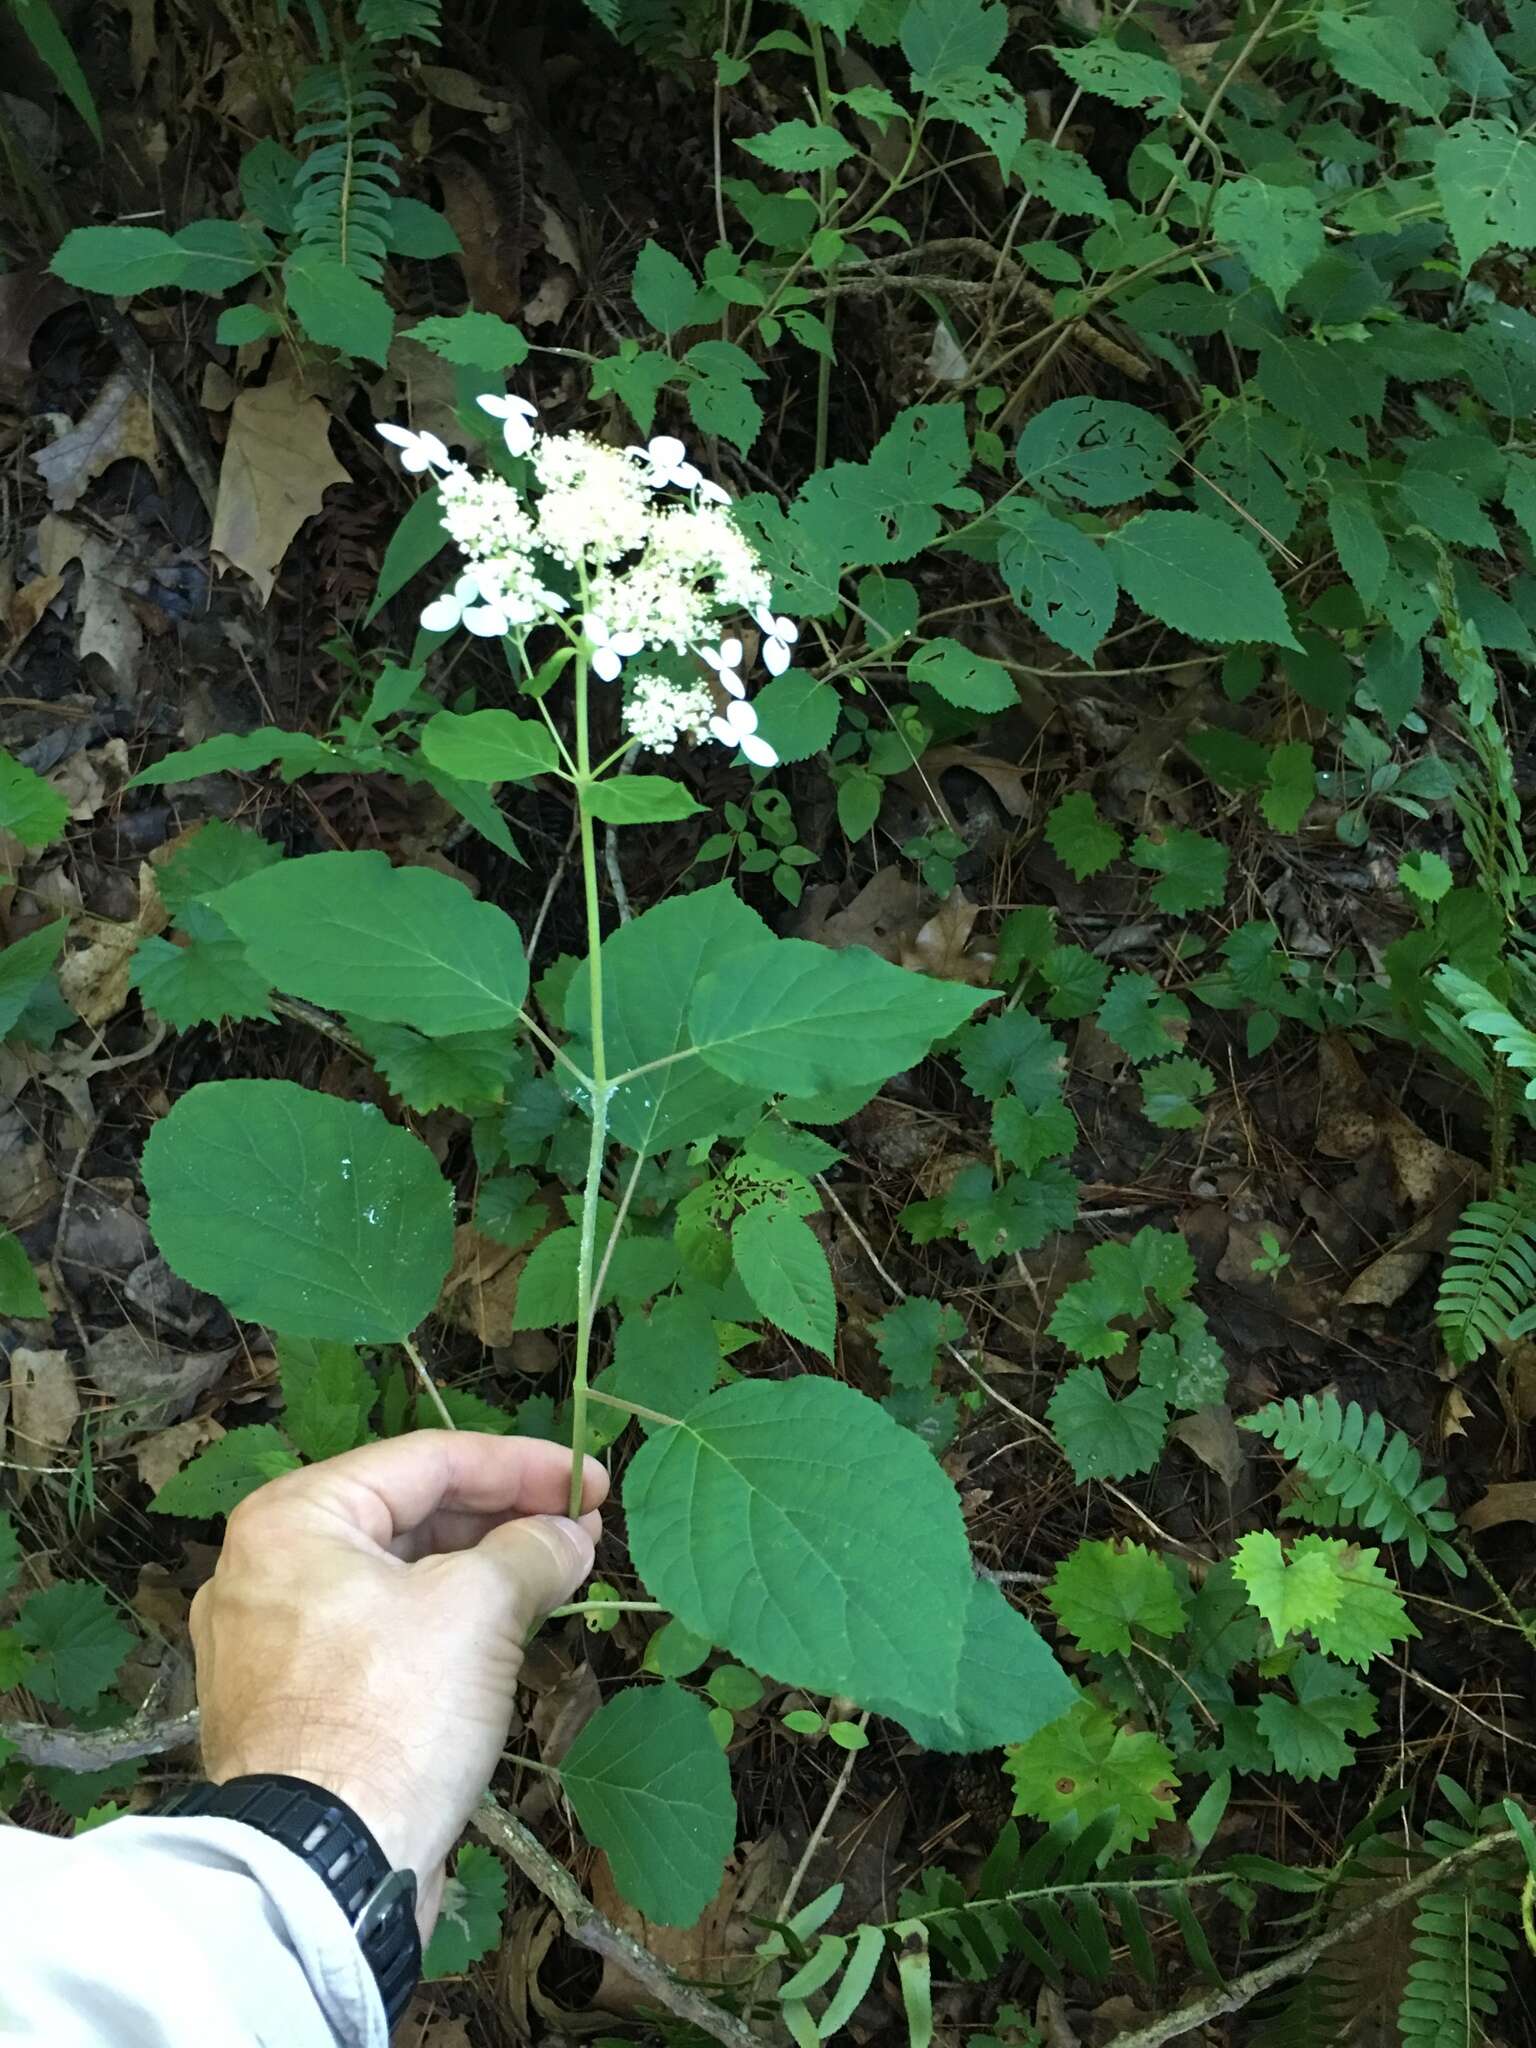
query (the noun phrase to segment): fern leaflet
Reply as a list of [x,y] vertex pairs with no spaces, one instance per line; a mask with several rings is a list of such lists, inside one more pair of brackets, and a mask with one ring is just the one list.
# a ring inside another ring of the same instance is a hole
[[376,45],[412,39],[436,46],[440,40],[441,0],[359,0],[358,21],[364,35],[369,42]]
[[1297,1461],[1313,1487],[1304,1509],[1288,1507],[1286,1515],[1302,1512],[1320,1526],[1361,1526],[1377,1530],[1385,1541],[1406,1539],[1413,1562],[1420,1565],[1432,1553],[1458,1576],[1465,1575],[1466,1563],[1445,1536],[1455,1528],[1455,1516],[1436,1505],[1445,1491],[1444,1477],[1423,1478],[1419,1453],[1402,1431],[1390,1431],[1379,1412],[1366,1418],[1356,1402],[1343,1409],[1332,1394],[1270,1404],[1240,1424],[1273,1441],[1279,1452]]
[[1479,1357],[1486,1346],[1522,1333],[1536,1305],[1536,1171],[1526,1168],[1517,1173],[1514,1184],[1489,1200],[1470,1203],[1451,1236],[1437,1302],[1437,1313],[1449,1354],[1456,1363],[1465,1364]]
[[341,51],[335,63],[312,67],[302,78],[294,99],[297,110],[312,117],[296,133],[295,142],[310,147],[301,164],[294,194],[294,217],[300,245],[336,259],[365,279],[376,282],[383,270],[399,148],[376,132],[394,109],[373,55],[358,45]]
[[[1488,1039],[1509,1065],[1522,1072],[1536,1076],[1536,1034],[1520,1022],[1486,987],[1450,966],[1439,968],[1434,977],[1436,986],[1459,1011],[1464,1028]],[[1526,1085],[1526,1097],[1536,1099],[1536,1077]]]
[[[1476,2048],[1485,2038],[1510,1974],[1510,1954],[1520,1946],[1517,1935],[1508,1924],[1518,1900],[1519,1859],[1491,1853],[1421,1899],[1415,1916],[1414,1955],[1397,2019],[1403,2048]],[[1496,1807],[1483,1815],[1454,1782],[1442,1777],[1437,1783],[1458,1814],[1460,1824],[1436,1818],[1425,1825],[1425,1847],[1439,1859],[1472,1847],[1482,1835],[1499,1826],[1502,1816]]]

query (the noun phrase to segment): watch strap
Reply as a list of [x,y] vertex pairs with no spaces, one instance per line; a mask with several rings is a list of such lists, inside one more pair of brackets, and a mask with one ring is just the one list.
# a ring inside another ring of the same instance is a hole
[[393,1869],[372,1832],[350,1806],[310,1781],[278,1774],[256,1774],[214,1785],[203,1780],[176,1790],[151,1808],[152,1817],[213,1817],[239,1820],[288,1848],[319,1877],[343,1911],[377,1982],[390,2029],[399,2021],[420,1978],[422,1953],[416,1918],[417,1874]]

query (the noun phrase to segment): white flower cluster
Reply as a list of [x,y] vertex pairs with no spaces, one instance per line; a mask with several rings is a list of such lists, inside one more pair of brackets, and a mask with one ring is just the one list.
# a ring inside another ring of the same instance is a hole
[[[429,604],[421,615],[425,629],[497,636],[558,620],[569,603],[551,584],[562,568],[580,576],[586,597],[579,629],[594,674],[606,681],[618,679],[627,660],[647,650],[694,651],[712,668],[728,699],[719,717],[708,683],[678,684],[653,673],[631,679],[623,721],[635,742],[668,753],[684,731],[740,748],[757,765],[775,765],[774,749],[756,735],[757,717],[744,700],[741,642],[733,637],[711,646],[727,618],[750,612],[761,633],[764,664],[776,676],[788,669],[797,627],[770,612],[771,580],[748,540],[729,517],[727,493],[703,477],[675,436],[656,436],[644,448],[613,449],[584,434],[542,435],[528,400],[489,396],[478,403],[501,423],[508,452],[530,457],[539,492],[527,498],[498,477],[475,477],[434,434],[383,424],[379,433],[399,449],[402,466],[411,474],[436,473],[444,525],[468,563],[452,590]],[[663,495],[681,491],[687,503]]]
[[714,702],[709,687],[702,682],[690,685],[676,683],[658,674],[643,673],[631,677],[622,716],[625,729],[636,744],[658,754],[671,753],[679,737],[686,733],[697,742],[705,736],[714,715]]

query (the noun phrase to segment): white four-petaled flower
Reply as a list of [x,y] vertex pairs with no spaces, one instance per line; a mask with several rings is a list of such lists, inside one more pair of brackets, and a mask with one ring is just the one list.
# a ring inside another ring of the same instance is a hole
[[488,394],[479,396],[477,403],[481,409],[503,422],[503,437],[508,452],[516,457],[526,455],[532,449],[537,438],[535,423],[538,408],[530,402],[513,394],[501,396]]
[[763,636],[761,651],[764,664],[772,675],[782,675],[789,667],[792,660],[792,648],[798,637],[798,626],[791,618],[774,615],[767,606],[755,607],[752,615]]
[[710,719],[709,732],[724,745],[738,747],[754,765],[766,768],[777,766],[778,758],[774,749],[757,734],[757,715],[752,706],[742,699],[732,699],[725,708],[723,715]]
[[452,590],[427,605],[421,615],[420,623],[427,631],[446,632],[461,624],[477,637],[499,637],[507,633],[514,622],[504,602],[472,572],[461,577]]
[[378,423],[377,430],[380,436],[401,449],[401,467],[410,473],[419,474],[431,468],[446,470],[453,466],[453,459],[445,443],[436,435],[428,431],[415,431],[390,423]]

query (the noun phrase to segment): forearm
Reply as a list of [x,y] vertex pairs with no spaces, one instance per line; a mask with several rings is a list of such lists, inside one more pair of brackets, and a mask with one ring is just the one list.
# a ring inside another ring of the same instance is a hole
[[0,1910],[7,1926],[7,1966],[0,1974],[0,2041],[47,2042],[51,2048],[247,2048],[278,2040],[287,2048],[388,2048],[378,1989],[346,1920],[320,1880],[292,1852],[237,1821],[129,1818],[75,1840],[60,1840],[0,1826]]

